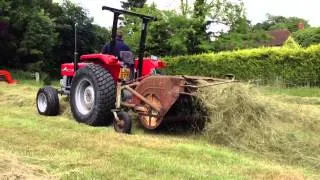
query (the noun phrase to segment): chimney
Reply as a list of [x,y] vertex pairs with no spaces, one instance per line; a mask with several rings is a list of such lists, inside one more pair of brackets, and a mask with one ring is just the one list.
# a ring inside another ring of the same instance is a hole
[[298,30],[303,30],[305,27],[304,22],[299,22],[297,26],[298,28]]

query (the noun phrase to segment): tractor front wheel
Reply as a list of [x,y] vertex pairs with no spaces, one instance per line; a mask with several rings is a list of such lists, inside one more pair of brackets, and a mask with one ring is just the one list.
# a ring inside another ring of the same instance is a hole
[[111,110],[114,109],[116,98],[116,88],[114,80],[111,74],[105,69],[101,66],[96,64],[92,64],[80,69],[76,73],[76,75],[72,81],[70,99],[71,110],[74,117],[78,122],[83,123],[94,126],[104,125],[108,125],[112,123],[113,116]]
[[43,88],[40,88],[37,94],[36,103],[39,114],[47,116],[55,116],[59,114],[59,101],[58,94],[57,90],[49,86],[47,86]]

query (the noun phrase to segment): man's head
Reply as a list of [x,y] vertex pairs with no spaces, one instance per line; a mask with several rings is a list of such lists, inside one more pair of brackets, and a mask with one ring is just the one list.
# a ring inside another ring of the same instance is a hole
[[118,30],[116,35],[116,39],[121,40],[122,40],[123,35],[122,31]]

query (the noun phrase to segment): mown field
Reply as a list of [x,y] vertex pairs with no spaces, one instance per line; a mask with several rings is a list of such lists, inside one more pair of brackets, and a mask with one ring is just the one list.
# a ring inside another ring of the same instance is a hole
[[[115,133],[112,127],[91,127],[75,122],[71,115],[66,101],[62,101],[61,115],[56,117],[46,117],[38,115],[35,105],[35,96],[40,85],[28,82],[22,82],[16,85],[10,85],[0,82],[0,179],[138,179],[320,179],[320,173],[317,168],[302,164],[294,164],[253,153],[246,152],[210,143],[200,135],[157,133],[145,132],[135,125],[132,135],[128,135]],[[299,89],[283,90],[276,88],[260,88],[265,95],[269,96],[298,107],[307,105],[320,112],[317,105],[320,100],[319,89]],[[310,127],[310,133],[305,131],[299,135],[301,141],[310,140],[311,136],[318,135],[314,140],[319,140],[320,134],[316,134]],[[278,128],[289,128],[283,124]]]

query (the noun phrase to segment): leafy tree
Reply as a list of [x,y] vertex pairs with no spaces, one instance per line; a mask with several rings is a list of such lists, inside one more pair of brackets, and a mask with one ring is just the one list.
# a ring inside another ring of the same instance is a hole
[[[238,22],[240,20],[245,18],[245,12],[244,5],[242,1],[238,1],[241,3],[234,3],[227,0],[216,0],[209,3],[205,6],[205,7],[204,11],[208,11],[209,15],[208,17],[209,17],[208,25],[215,25],[219,24],[224,25],[228,27],[232,26]],[[211,32],[214,36],[220,34],[220,32]]]
[[56,38],[56,34],[54,30],[54,23],[44,11],[39,0],[31,1],[26,1],[18,0],[9,2],[1,1],[0,4],[5,4],[5,8],[2,8],[2,15],[9,17],[9,27],[8,34],[1,40],[0,47],[2,52],[5,52],[1,59],[3,58],[5,62],[4,63],[5,65],[9,65],[17,67],[23,67],[24,64],[37,61],[43,60],[50,56],[51,51],[50,50],[55,43]]
[[[139,42],[141,34],[141,29],[142,21],[140,18],[132,16],[126,16],[123,20],[123,22],[124,26],[119,28],[119,29],[123,30],[124,34],[124,39],[131,49],[135,54],[138,54]],[[138,8],[134,9],[135,12],[143,14],[148,14],[148,15],[157,17],[159,19],[155,22],[153,22],[149,23],[148,32],[149,35],[152,34],[153,25],[161,23],[162,18],[160,17],[162,16],[161,11],[156,8],[155,4],[151,4],[150,6],[146,5],[146,6],[142,8]],[[149,40],[150,36],[148,36],[147,42],[149,42]]]
[[309,46],[313,44],[319,44],[320,42],[320,29],[318,26],[317,28],[313,27],[314,28],[307,28],[303,30],[296,31],[296,32],[292,34],[293,38],[302,46],[305,47]]
[[180,0],[180,9],[183,16],[187,16],[190,12],[190,9],[188,0]]
[[249,21],[245,18],[241,19],[240,19],[230,27],[230,31],[226,33],[224,33],[220,36],[215,39],[214,44],[214,51],[221,51],[237,49],[251,48],[260,46],[264,44],[269,40],[269,36],[267,34],[264,30],[257,30],[252,28]]
[[287,29],[291,32],[295,32],[299,30],[298,28],[298,24],[300,23],[304,23],[304,25],[306,28],[310,27],[310,26],[307,20],[301,18],[295,17],[287,17],[289,18],[282,16],[275,16],[268,14],[267,15],[267,20],[261,23],[256,24],[254,27],[256,29],[263,29],[267,31],[269,31],[277,29]]
[[192,43],[187,47],[191,47],[189,50],[190,53],[197,53],[201,52],[212,51],[215,47],[209,44],[212,44],[209,39],[218,37],[224,33],[218,30],[216,31],[209,27],[218,26],[222,25],[227,28],[234,28],[238,22],[245,18],[244,4],[240,0],[239,3],[234,3],[230,1],[226,0],[214,0],[210,1],[200,0],[196,0],[194,4],[193,17],[193,29],[195,30],[195,34],[189,35],[189,39],[193,39]]
[[111,40],[111,34],[110,30],[103,27],[97,25],[93,25],[94,39],[94,40],[95,41],[91,42],[95,53],[100,53],[103,46],[110,38]]
[[45,14],[43,10],[35,13],[30,17],[30,20],[26,27],[26,31],[25,31],[23,40],[21,41],[17,50],[18,55],[23,59],[25,57],[30,57],[25,60],[33,62],[41,60],[45,62],[52,57],[52,49],[56,42],[57,38],[57,34],[54,30],[54,22]]
[[73,61],[74,41],[74,23],[79,23],[79,37],[78,46],[80,55],[87,53],[100,52],[101,48],[106,41],[110,34],[109,30],[92,24],[93,19],[88,17],[86,10],[66,0],[60,5],[49,0],[16,0],[14,1],[0,0],[0,26],[4,20],[8,25],[7,31],[0,30],[0,65],[10,66],[20,68],[25,68],[29,63],[36,63],[36,66],[29,65],[27,67],[38,67],[38,69],[31,68],[36,71],[46,69],[51,75],[58,74],[60,63]]
[[79,55],[90,53],[99,52],[107,39],[103,39],[108,37],[110,33],[105,28],[101,28],[92,24],[93,19],[88,17],[87,11],[81,7],[74,4],[67,0],[65,0],[61,7],[61,14],[56,17],[56,29],[59,33],[59,40],[57,44],[54,49],[56,59],[60,63],[69,62],[73,60],[74,48],[74,38],[75,23],[79,24],[78,25],[78,35],[77,39],[78,45],[78,51]]
[[126,1],[121,1],[122,5],[122,8],[126,10],[131,10],[135,8],[141,8],[145,5],[146,1],[147,0],[128,0],[125,2]]
[[[174,55],[191,54],[211,51],[214,47],[211,41],[211,36],[220,34],[217,32],[211,32],[210,25],[223,24],[230,26],[235,24],[237,19],[244,16],[243,4],[235,4],[225,0],[217,0],[209,2],[202,0],[195,0],[193,11],[191,11],[188,4],[188,0],[181,0],[181,14],[177,13],[174,11],[159,11],[154,4],[147,6],[146,5],[142,8],[135,8],[134,11],[155,16],[159,19],[155,22],[150,23],[149,34],[147,43],[146,54],[155,54],[164,56],[167,55],[173,56]],[[140,28],[141,20],[133,17],[126,16],[124,20],[124,30],[127,35],[125,38],[126,42],[131,46],[133,50],[137,53],[138,41],[140,37]]]

